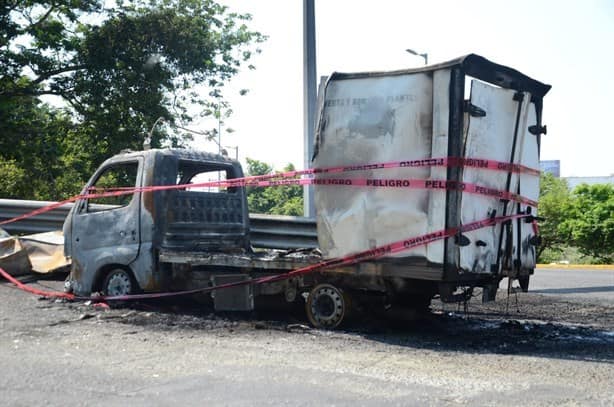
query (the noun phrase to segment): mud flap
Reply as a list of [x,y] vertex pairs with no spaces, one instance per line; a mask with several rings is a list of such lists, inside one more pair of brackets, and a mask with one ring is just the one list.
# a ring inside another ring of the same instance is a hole
[[[214,307],[215,311],[252,311],[254,307],[253,285],[249,284],[218,290],[214,290],[211,294],[214,300]],[[232,283],[247,281],[251,279],[249,275],[243,274],[238,274],[234,275],[216,275],[212,277],[212,282],[214,286]]]

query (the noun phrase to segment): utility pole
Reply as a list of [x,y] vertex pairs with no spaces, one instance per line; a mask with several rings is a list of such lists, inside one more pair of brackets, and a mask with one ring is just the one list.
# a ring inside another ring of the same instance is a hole
[[[317,103],[316,62],[315,21],[315,15],[314,0],[303,0],[303,98],[304,120],[304,169],[310,168],[313,154],[314,135],[316,103]],[[315,209],[313,191],[313,186],[304,186],[304,216],[314,218],[315,216]]]

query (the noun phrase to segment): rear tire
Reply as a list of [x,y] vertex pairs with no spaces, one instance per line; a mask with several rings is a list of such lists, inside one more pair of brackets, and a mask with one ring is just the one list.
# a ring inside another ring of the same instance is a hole
[[316,328],[333,329],[339,326],[349,314],[351,306],[349,295],[340,289],[330,284],[320,284],[312,289],[307,299],[306,306],[306,313],[311,324]]

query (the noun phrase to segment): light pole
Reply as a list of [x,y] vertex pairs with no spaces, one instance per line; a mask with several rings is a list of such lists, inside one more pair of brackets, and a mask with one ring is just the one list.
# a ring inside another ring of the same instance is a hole
[[221,110],[218,109],[217,115],[218,117],[218,125],[217,134],[218,138],[217,142],[218,146],[218,154],[221,154],[221,148],[222,150],[221,143]]
[[148,150],[151,148],[151,144],[153,135],[153,132],[156,126],[160,123],[164,122],[164,118],[162,117],[158,117],[152,126],[149,132],[147,137],[144,141],[143,144],[143,148],[144,150]]
[[415,51],[411,49],[406,49],[405,51],[413,55],[415,55],[423,58],[425,62],[425,65],[428,65],[428,53],[420,53]]
[[[315,0],[303,0],[303,111],[304,145],[304,169],[310,168],[313,154],[314,134],[317,101],[316,54]],[[304,208],[304,216],[314,218],[315,214],[314,193],[313,186],[303,186]]]
[[226,148],[234,149],[235,151],[235,160],[239,161],[238,160],[238,154],[239,146],[223,146]]

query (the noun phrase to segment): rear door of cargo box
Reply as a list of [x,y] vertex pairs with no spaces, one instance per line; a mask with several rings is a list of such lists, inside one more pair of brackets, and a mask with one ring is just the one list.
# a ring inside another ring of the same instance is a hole
[[[536,260],[536,251],[535,246],[531,244],[531,240],[537,233],[537,229],[530,219],[520,219],[515,221],[513,230],[512,241],[510,243],[512,254],[511,258],[513,262],[508,266],[516,268],[516,261],[520,260],[518,264],[521,270],[531,270],[535,268]],[[522,138],[519,142],[519,163],[525,166],[536,170],[539,169],[539,154],[538,137],[529,130],[533,126],[537,125],[537,116],[535,104],[531,103],[528,105],[527,120],[527,125],[520,129]],[[513,191],[531,200],[536,201],[539,199],[539,175],[521,173],[517,178],[518,180],[517,189]],[[520,203],[514,205],[514,213],[529,213],[534,216],[537,216],[538,207]]]
[[[530,102],[530,94],[500,88],[474,80],[471,84],[470,110],[475,113],[467,115],[467,121],[464,148],[464,158],[484,159],[517,164],[522,163],[533,168],[537,168],[537,138],[527,132],[530,111],[534,111],[534,107]],[[477,273],[499,272],[502,266],[509,268],[516,248],[513,242],[518,241],[515,229],[519,228],[519,222],[514,222],[507,228],[501,224],[465,233],[471,244],[460,248],[460,267],[463,271]],[[537,199],[535,195],[535,179],[530,180],[526,177],[536,177],[480,168],[465,167],[463,171],[462,182],[475,184],[494,190],[528,194],[531,199]],[[461,223],[465,224],[495,216],[509,215],[527,208],[518,207],[516,202],[505,202],[498,197],[463,193],[461,207]],[[527,264],[534,261],[533,255],[527,251],[525,255]],[[529,234],[530,230],[522,226],[522,234]],[[526,240],[529,236],[523,236],[520,240]],[[534,113],[531,118],[535,121]]]

